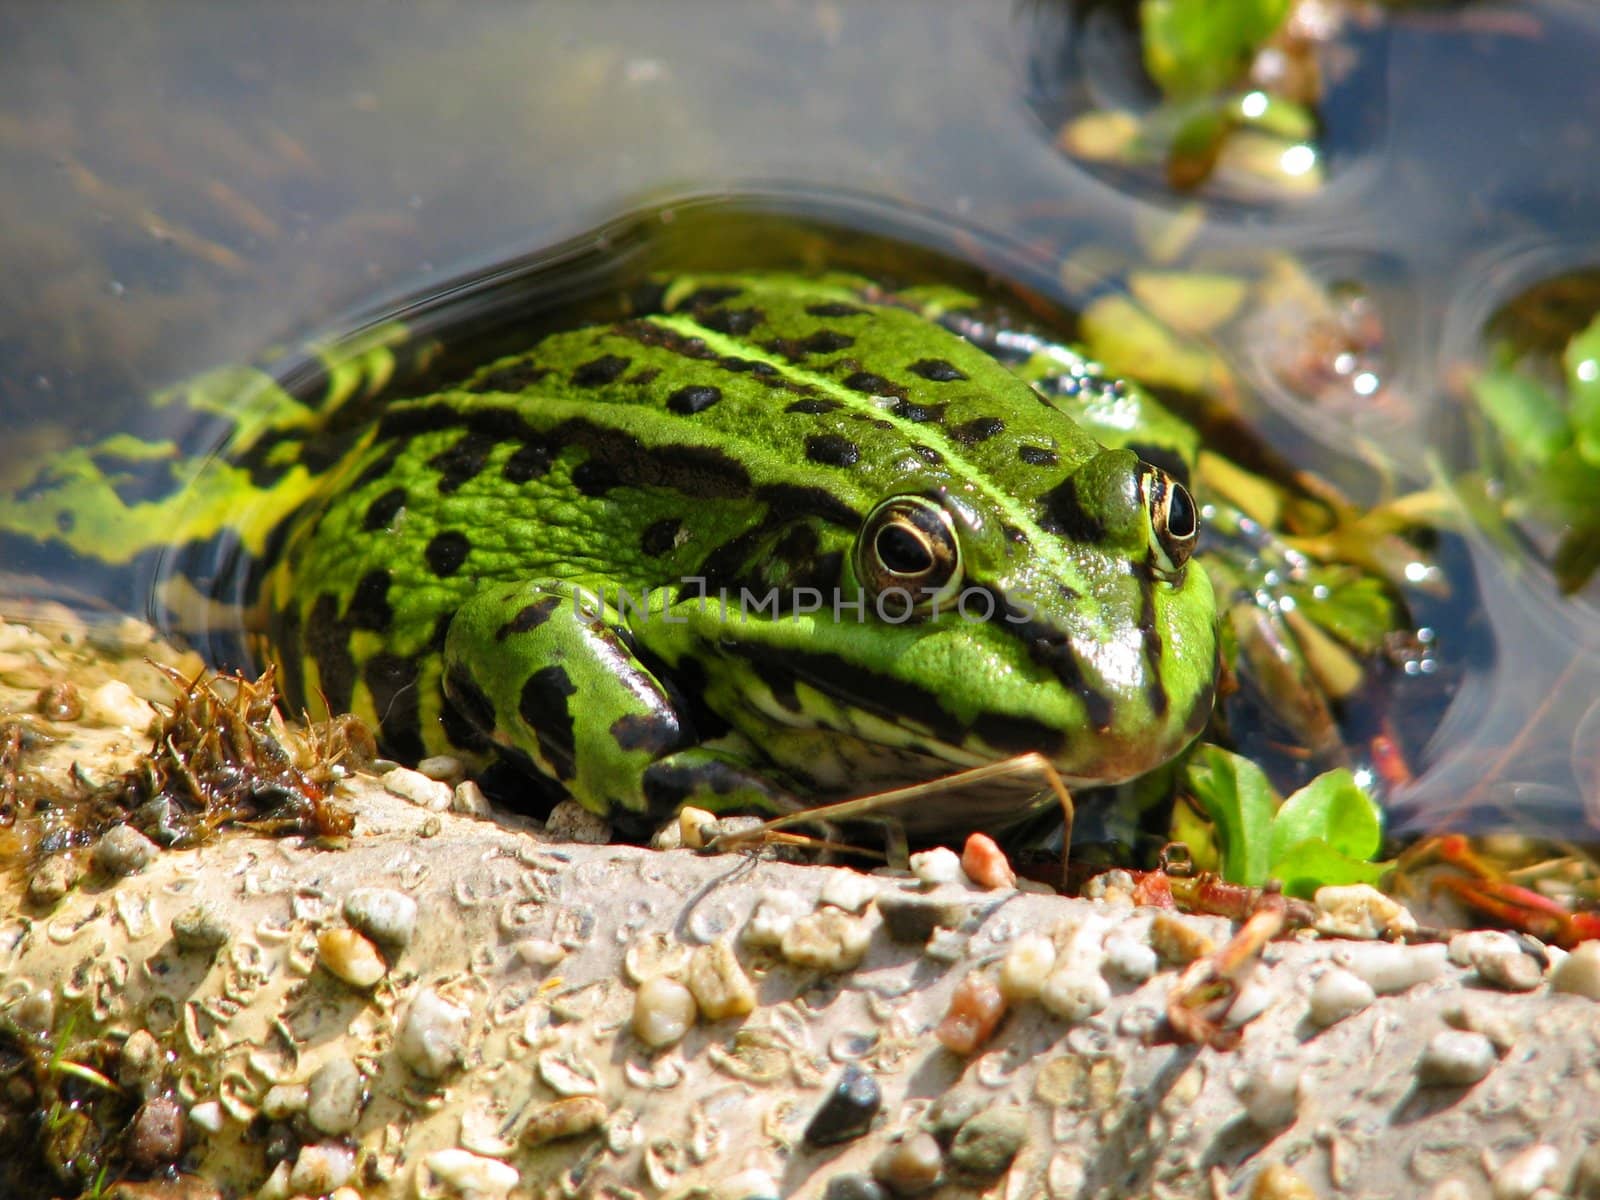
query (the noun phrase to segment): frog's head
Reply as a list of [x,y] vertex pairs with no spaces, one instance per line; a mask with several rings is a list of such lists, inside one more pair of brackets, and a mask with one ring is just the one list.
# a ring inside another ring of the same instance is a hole
[[788,676],[822,697],[803,714],[828,725],[827,711],[855,718],[850,731],[870,741],[927,752],[958,766],[1037,750],[1046,754],[1069,783],[1116,783],[1149,771],[1177,753],[1200,731],[1210,711],[1217,667],[1213,592],[1204,571],[1188,562],[1197,540],[1199,513],[1186,487],[1128,450],[1097,450],[1031,498],[973,483],[902,480],[868,509],[853,531],[837,530],[843,561],[836,604],[800,618],[729,623],[717,637],[723,655],[758,664],[764,682]]
[[1103,450],[1031,503],[1031,522],[1008,520],[1007,505],[978,491],[895,497],[878,504],[862,525],[850,558],[852,573],[870,596],[901,588],[924,598],[919,610],[926,618],[917,649],[946,706],[959,710],[967,731],[962,744],[997,758],[1035,748],[1048,754],[1065,777],[1083,782],[1116,782],[1140,775],[1172,757],[1198,733],[1210,711],[1217,665],[1212,589],[1204,571],[1188,564],[1198,536],[1198,511],[1186,487],[1128,450]]

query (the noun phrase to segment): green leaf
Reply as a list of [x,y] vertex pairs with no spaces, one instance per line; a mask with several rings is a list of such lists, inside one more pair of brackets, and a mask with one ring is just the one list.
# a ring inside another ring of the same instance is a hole
[[1145,68],[1169,98],[1184,99],[1211,94],[1233,86],[1242,75],[1255,51],[1280,27],[1288,13],[1291,0],[1141,0]]
[[1291,795],[1278,810],[1272,826],[1271,857],[1275,869],[1298,844],[1315,839],[1323,840],[1334,852],[1359,860],[1371,859],[1381,848],[1382,834],[1381,813],[1375,801],[1362,790],[1349,770],[1340,768],[1321,775]]
[[1362,654],[1374,653],[1381,648],[1384,637],[1395,628],[1398,620],[1395,603],[1385,584],[1378,577],[1342,564],[1318,564],[1311,568],[1306,579],[1289,588],[1298,610],[1312,622]]
[[1369,862],[1339,852],[1321,838],[1311,838],[1291,846],[1283,856],[1274,861],[1271,875],[1281,881],[1288,895],[1310,899],[1321,886],[1361,883],[1377,886],[1385,873],[1392,868],[1393,862]]
[[1254,762],[1207,743],[1197,748],[1186,765],[1187,787],[1218,828],[1222,850],[1221,874],[1230,882],[1260,887],[1269,876],[1273,813],[1277,806],[1276,796],[1264,772]]
[[1204,394],[1213,391],[1226,391],[1230,387],[1228,367],[1218,354],[1203,341],[1178,334],[1123,295],[1113,293],[1099,297],[1088,305],[1081,317],[1081,329],[1086,348],[1112,377],[1134,377],[1147,387],[1167,387]]
[[1287,894],[1310,898],[1320,886],[1365,883],[1376,885],[1392,864],[1369,862],[1380,850],[1382,841],[1382,815],[1379,806],[1356,782],[1350,771],[1341,768],[1322,774],[1289,797],[1279,809],[1272,825],[1271,875],[1281,881]]
[[1251,127],[1289,142],[1311,141],[1318,133],[1315,115],[1302,104],[1276,96],[1265,95],[1266,104],[1258,109],[1259,99],[1246,104],[1247,93],[1233,99],[1231,109],[1235,123]]
[[1197,187],[1211,174],[1231,126],[1222,105],[1208,104],[1186,105],[1168,145],[1167,174],[1172,187],[1182,189]]
[[1575,441],[1584,461],[1600,467],[1600,313],[1590,323],[1570,340],[1563,355],[1571,406],[1570,421]]
[[1578,525],[1593,524],[1600,515],[1600,467],[1587,462],[1580,456],[1577,446],[1569,446],[1552,457],[1535,479],[1528,481],[1526,491],[1550,511],[1546,515],[1551,521]]
[[1561,401],[1535,380],[1515,370],[1493,369],[1477,377],[1471,385],[1474,397],[1512,456],[1526,465],[1536,467],[1547,462],[1570,442],[1571,434]]
[[1577,526],[1566,530],[1552,555],[1551,565],[1561,592],[1570,595],[1584,589],[1600,568],[1600,523],[1590,526]]

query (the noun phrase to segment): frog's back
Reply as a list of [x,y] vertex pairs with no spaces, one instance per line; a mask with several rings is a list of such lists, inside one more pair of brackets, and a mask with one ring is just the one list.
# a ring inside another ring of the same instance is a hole
[[453,612],[487,581],[558,578],[605,593],[698,585],[714,590],[836,584],[841,555],[869,509],[887,494],[976,488],[1017,516],[1013,537],[1062,524],[1062,481],[1099,447],[988,354],[852,276],[808,280],[775,275],[677,280],[665,290],[661,311],[547,336],[531,349],[484,366],[455,387],[388,406],[365,441],[325,476],[276,539],[283,551],[265,578],[271,642],[290,698],[379,716],[394,752],[416,754],[430,747],[421,732],[448,716],[433,705],[439,651]]

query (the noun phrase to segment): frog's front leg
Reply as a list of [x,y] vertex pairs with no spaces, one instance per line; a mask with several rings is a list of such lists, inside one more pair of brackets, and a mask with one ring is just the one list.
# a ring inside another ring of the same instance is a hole
[[700,743],[692,722],[666,685],[636,656],[632,640],[618,614],[590,591],[558,580],[491,585],[462,605],[450,622],[444,648],[444,691],[465,719],[496,743],[562,785],[583,806],[607,818],[666,816],[685,801],[718,810],[771,812],[793,807],[793,801],[733,750],[713,749]]

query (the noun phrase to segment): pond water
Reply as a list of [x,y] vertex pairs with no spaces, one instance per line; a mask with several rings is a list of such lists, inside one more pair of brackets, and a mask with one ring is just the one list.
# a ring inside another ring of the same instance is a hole
[[[1348,27],[1323,113],[1321,189],[1291,197],[1216,189],[1179,195],[1155,173],[1086,163],[1059,148],[1064,123],[1127,85],[1117,21],[1048,3],[975,5],[961,0],[728,6],[720,1],[473,6],[371,3],[204,6],[137,1],[0,8],[0,337],[0,477],[54,447],[136,424],[147,394],[212,365],[255,359],[475,280],[473,303],[501,318],[553,246],[569,247],[566,280],[578,293],[664,262],[810,262],[871,268],[907,262],[883,236],[988,267],[1068,311],[1138,290],[1140,270],[1219,272],[1254,285],[1290,261],[1365,321],[1356,371],[1298,364],[1307,323],[1278,309],[1188,338],[1221,364],[1240,417],[1291,458],[1367,501],[1471,473],[1478,449],[1463,429],[1463,376],[1482,364],[1495,316],[1545,280],[1600,262],[1600,89],[1589,84],[1600,50],[1600,13],[1575,3],[1370,9]],[[1392,792],[1396,823],[1415,829],[1497,824],[1594,842],[1600,790],[1600,586],[1562,595],[1544,561],[1550,532],[1514,527],[1493,537],[1468,524],[1447,548],[1456,600],[1433,613],[1452,687],[1407,738],[1412,775]]]

